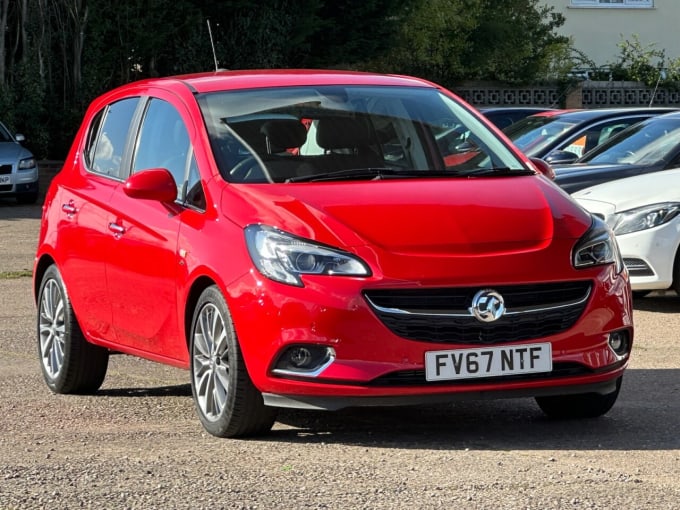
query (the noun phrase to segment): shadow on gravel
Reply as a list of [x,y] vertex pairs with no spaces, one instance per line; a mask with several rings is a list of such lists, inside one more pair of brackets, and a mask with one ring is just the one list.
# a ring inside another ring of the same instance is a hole
[[135,398],[144,397],[165,397],[186,396],[191,397],[192,393],[190,384],[185,384],[181,385],[146,388],[118,388],[99,390],[96,394],[97,396],[118,397],[131,397]]
[[641,298],[635,298],[633,302],[634,310],[663,313],[676,313],[680,312],[680,297],[674,292],[669,291],[669,292],[661,294],[653,294],[649,296]]
[[[629,369],[626,373],[619,398],[614,408],[605,416],[597,419],[557,421],[546,418],[532,399],[482,400],[439,405],[396,407],[351,408],[333,412],[280,409],[277,420],[279,424],[270,434],[253,439],[280,443],[308,444],[333,443],[368,447],[452,450],[612,450],[621,451],[648,450],[680,450],[680,436],[677,425],[680,420],[680,369]],[[113,398],[176,397],[192,398],[189,384],[136,388],[110,388],[98,391],[96,396]]]
[[42,208],[42,204],[28,205],[18,205],[15,200],[7,198],[8,199],[0,198],[0,220],[38,219],[41,219]]
[[357,408],[331,412],[298,411],[285,409],[279,412],[278,422],[294,428],[274,430],[267,439],[278,442],[303,443],[337,443],[386,448],[505,450],[539,449],[560,450],[674,450],[680,448],[680,435],[676,426],[680,420],[680,370],[631,370],[627,370],[618,403],[607,415],[598,419],[557,421],[546,418],[532,399],[472,401],[436,406],[373,408]]

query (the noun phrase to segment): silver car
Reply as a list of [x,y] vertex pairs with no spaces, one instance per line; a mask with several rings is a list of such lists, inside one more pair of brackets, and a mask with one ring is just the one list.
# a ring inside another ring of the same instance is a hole
[[39,175],[37,163],[32,153],[19,143],[25,141],[22,134],[12,135],[4,124],[0,123],[0,198],[11,196],[15,197],[19,203],[26,204],[35,203],[39,195]]

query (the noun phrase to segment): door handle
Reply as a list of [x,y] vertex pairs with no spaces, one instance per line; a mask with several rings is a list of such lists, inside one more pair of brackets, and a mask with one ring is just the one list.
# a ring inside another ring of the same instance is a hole
[[62,210],[66,213],[69,218],[73,216],[77,213],[77,209],[72,200],[67,203],[61,206]]
[[108,224],[108,226],[109,230],[114,233],[115,237],[119,237],[123,235],[124,234],[126,230],[123,226],[113,222],[112,222]]

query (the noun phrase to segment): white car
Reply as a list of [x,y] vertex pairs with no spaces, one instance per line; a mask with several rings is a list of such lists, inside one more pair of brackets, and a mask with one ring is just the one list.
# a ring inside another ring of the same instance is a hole
[[611,181],[579,191],[571,195],[587,210],[605,220],[614,231],[625,264],[629,271],[632,289],[639,295],[649,291],[673,289],[680,295],[680,169],[672,169]]

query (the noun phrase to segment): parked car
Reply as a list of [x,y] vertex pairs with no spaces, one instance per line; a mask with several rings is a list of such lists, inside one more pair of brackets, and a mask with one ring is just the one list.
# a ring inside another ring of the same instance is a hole
[[510,125],[531,115],[539,113],[557,111],[553,108],[543,107],[531,107],[480,107],[479,111],[495,125],[499,128],[503,129]]
[[[221,438],[265,433],[273,425],[278,407],[334,410],[345,407],[445,402],[461,398],[532,397],[550,417],[596,417],[615,405],[634,335],[629,282],[611,232],[568,197],[525,156],[488,126],[479,113],[452,93],[421,79],[349,72],[272,70],[212,73],[135,82],[106,93],[90,105],[64,165],[47,191],[34,269],[40,366],[47,385],[56,393],[93,393],[103,384],[110,352],[126,353],[188,369],[198,417],[208,432]],[[465,126],[478,149],[474,157],[443,163],[450,155],[435,142],[436,135],[460,123]]]
[[12,135],[5,125],[0,122],[0,198],[7,197],[15,197],[18,202],[24,204],[34,203],[38,200],[39,188],[39,177],[37,163],[32,153],[20,144],[26,139],[20,134]]
[[572,163],[585,154],[617,133],[631,125],[653,116],[674,111],[672,108],[614,108],[612,109],[578,110],[566,110],[541,113],[527,117],[505,128],[504,133],[512,140],[514,144],[528,156],[543,159],[552,165]]
[[674,290],[680,294],[680,168],[635,176],[602,184],[579,191],[571,195],[587,209],[607,223],[614,231],[625,264],[630,275],[632,289],[640,294],[655,290]]
[[556,182],[569,193],[605,182],[666,169],[680,167],[680,111],[653,117],[627,128],[589,152],[572,165],[553,165]]

